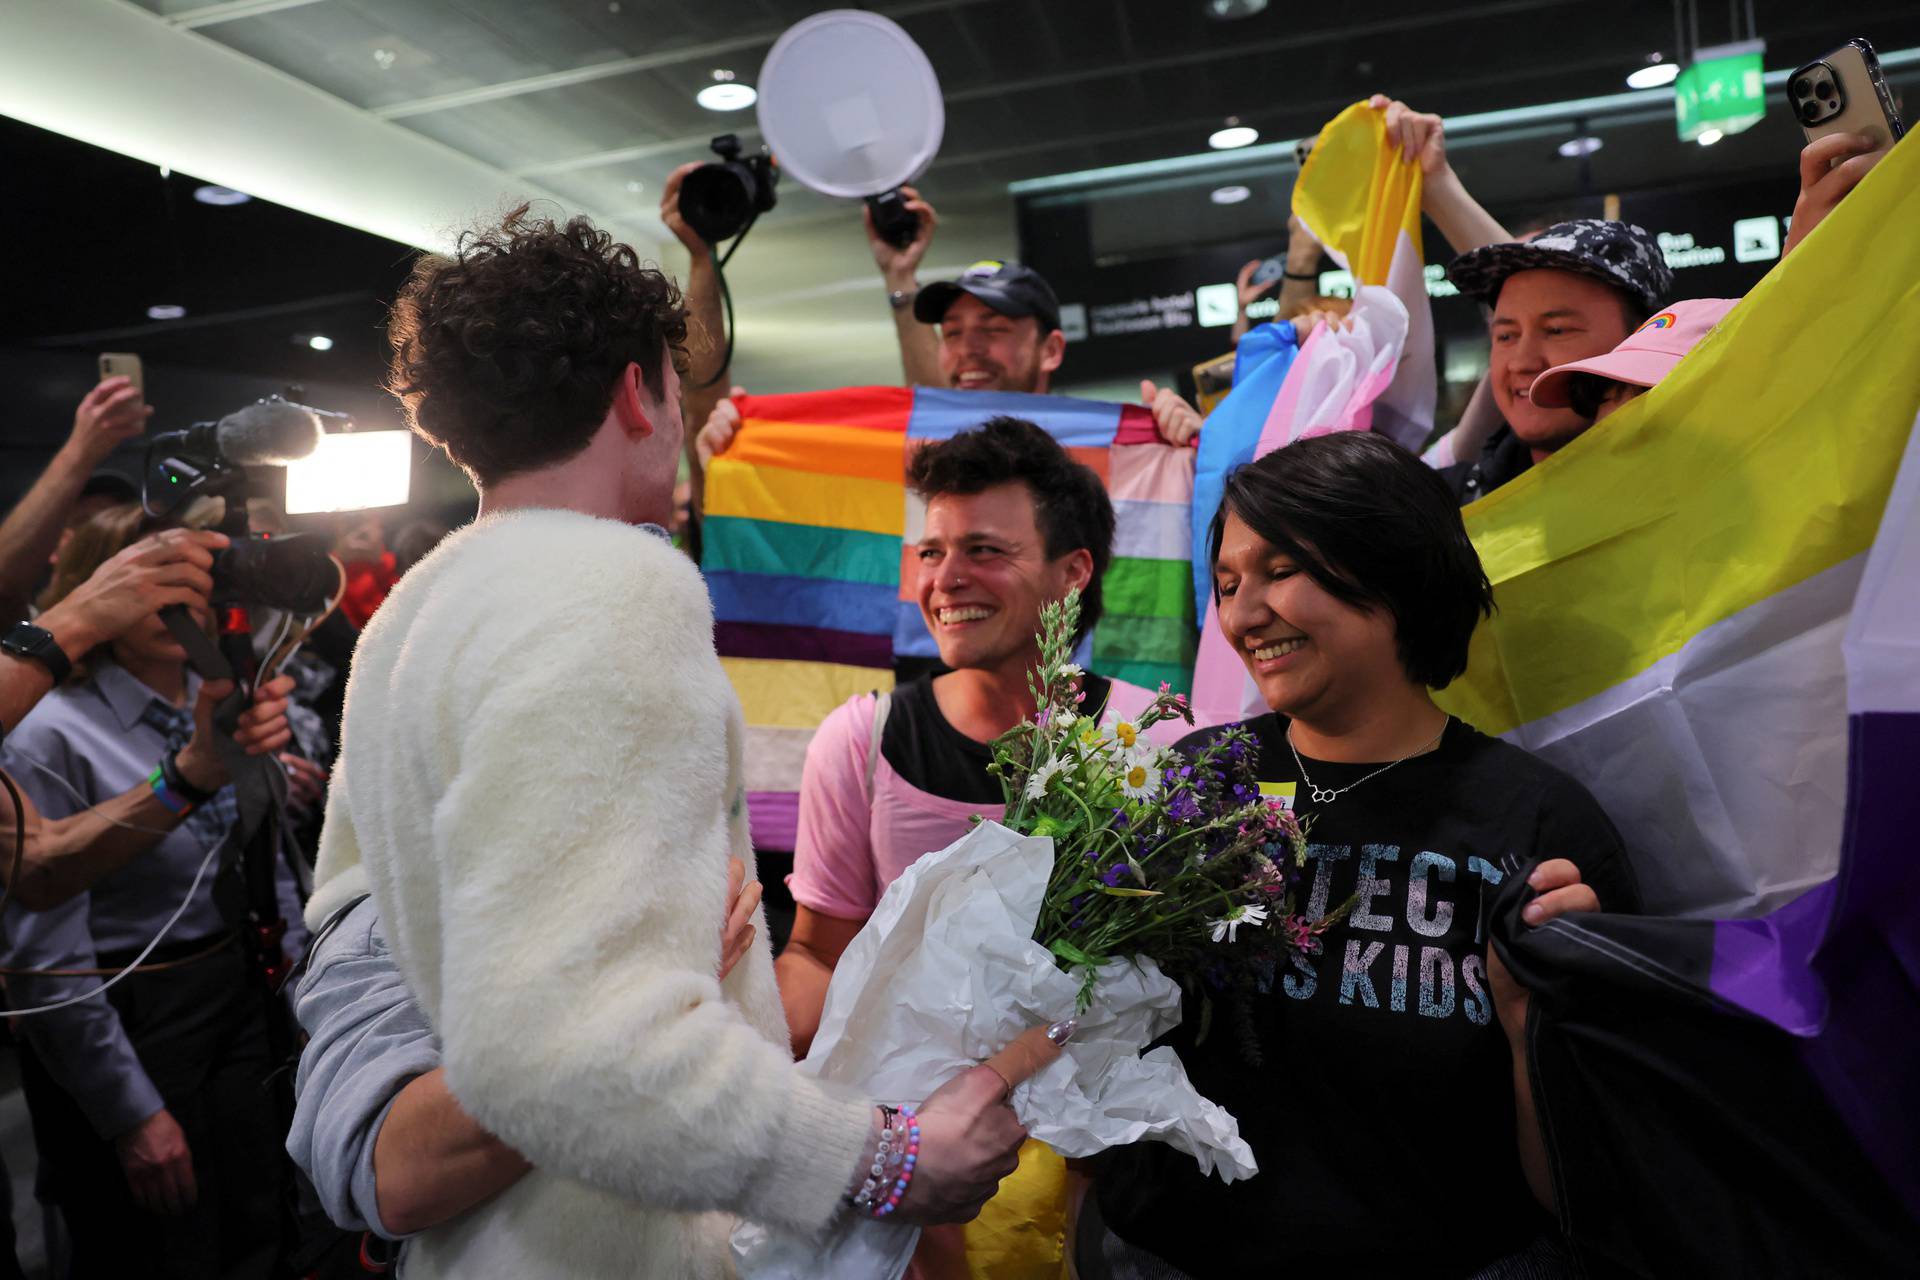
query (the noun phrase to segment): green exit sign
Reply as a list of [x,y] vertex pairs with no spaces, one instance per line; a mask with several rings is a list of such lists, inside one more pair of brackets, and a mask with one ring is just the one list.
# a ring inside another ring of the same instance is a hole
[[1674,84],[1678,136],[1684,141],[1696,141],[1711,133],[1712,140],[1748,129],[1763,117],[1765,100],[1762,63],[1763,41],[1752,41],[1701,49]]

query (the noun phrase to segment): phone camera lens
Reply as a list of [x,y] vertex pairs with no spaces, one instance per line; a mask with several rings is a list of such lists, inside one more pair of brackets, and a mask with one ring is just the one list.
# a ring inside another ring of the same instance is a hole
[[1830,82],[1822,81],[1817,85],[1817,92],[1820,97],[1824,99],[1831,98],[1834,93],[1834,87]]
[[1809,93],[1809,83],[1807,79],[1803,77],[1794,81],[1792,88],[1794,93],[1799,96],[1804,97]]

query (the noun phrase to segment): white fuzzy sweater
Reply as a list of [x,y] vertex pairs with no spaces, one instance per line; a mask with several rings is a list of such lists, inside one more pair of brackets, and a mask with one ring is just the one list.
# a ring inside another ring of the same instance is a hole
[[710,601],[696,569],[661,539],[617,523],[550,509],[495,515],[453,535],[400,582],[358,642],[309,919],[320,920],[359,892],[373,892],[397,963],[441,1039],[449,1084],[470,1115],[528,1157],[535,1171],[495,1200],[412,1242],[408,1278],[700,1277],[729,1275],[725,1235],[734,1215],[811,1232],[827,1222],[866,1147],[866,1103],[829,1092],[794,1069],[761,919],[758,944],[722,984],[716,978],[729,854],[752,861],[744,814],[741,710],[713,651]]

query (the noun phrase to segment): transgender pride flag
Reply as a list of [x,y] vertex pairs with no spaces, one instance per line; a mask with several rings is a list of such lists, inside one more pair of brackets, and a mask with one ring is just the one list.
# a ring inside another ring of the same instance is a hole
[[1105,481],[1117,511],[1114,559],[1104,580],[1105,615],[1092,637],[1090,669],[1131,685],[1188,689],[1195,639],[1190,569],[1193,450],[1163,444],[1145,408],[1061,397],[921,388],[870,387],[791,395],[738,397],[744,423],[734,442],[710,467],[706,484],[702,563],[714,605],[717,647],[749,723],[746,768],[754,840],[762,848],[791,848],[805,749],[821,719],[851,695],[892,687],[894,658],[937,655],[915,603],[912,549],[923,532],[924,505],[904,487],[909,451],[1006,414],[1036,422]]

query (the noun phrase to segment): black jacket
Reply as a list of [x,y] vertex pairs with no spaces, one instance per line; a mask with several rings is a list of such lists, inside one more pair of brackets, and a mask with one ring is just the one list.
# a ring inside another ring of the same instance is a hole
[[1478,458],[1472,462],[1457,463],[1439,470],[1462,506],[1475,501],[1517,477],[1532,466],[1531,449],[1514,434],[1509,426],[1502,424],[1487,440]]

